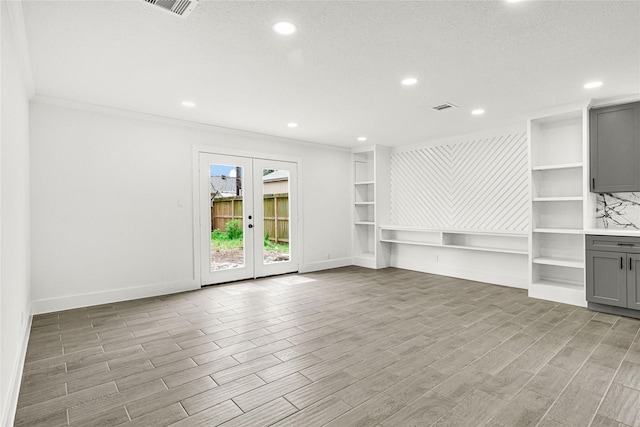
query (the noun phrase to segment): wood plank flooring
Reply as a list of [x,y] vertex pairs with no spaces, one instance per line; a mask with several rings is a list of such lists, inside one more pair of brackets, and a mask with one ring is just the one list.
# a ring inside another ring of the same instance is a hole
[[351,267],[306,274],[290,275],[205,288],[197,291],[34,316],[15,422],[16,426],[308,426],[570,426],[640,426],[640,321],[527,297],[527,291],[396,269],[373,270]]

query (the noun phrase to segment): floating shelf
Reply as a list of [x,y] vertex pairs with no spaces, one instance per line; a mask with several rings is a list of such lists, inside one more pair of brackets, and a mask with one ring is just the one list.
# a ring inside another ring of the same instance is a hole
[[584,285],[580,283],[548,279],[541,279],[531,284],[534,286],[540,286],[557,287],[565,289],[578,291],[584,294]]
[[358,186],[365,185],[373,185],[374,183],[374,181],[363,181],[359,182],[355,182],[354,185]]
[[362,221],[355,222],[355,225],[363,225],[370,226],[375,225],[375,222],[363,221]]
[[506,249],[498,248],[494,248],[475,246],[451,245],[446,245],[446,244],[441,247],[447,248],[451,248],[469,250],[481,251],[486,252],[505,253],[523,255],[528,255],[528,251],[526,250]]
[[533,263],[536,264],[551,265],[563,267],[578,268],[585,268],[585,261],[564,258],[542,257],[538,257],[533,259]]
[[432,246],[439,247],[444,246],[440,243],[431,243],[427,242],[411,241],[407,240],[387,239],[381,239],[380,241],[385,243],[402,244],[410,245],[423,246]]
[[582,229],[578,229],[558,228],[536,228],[532,230],[535,233],[546,233],[567,234],[582,234],[584,233]]
[[[391,225],[391,226],[380,226],[380,242],[396,244],[435,247],[466,250],[523,255],[529,255],[526,246],[528,235],[521,232],[500,231],[496,232],[481,230],[443,229],[435,229],[416,227]],[[419,235],[423,235],[423,241],[419,239]],[[389,237],[384,234],[391,234]]]
[[565,164],[549,165],[545,165],[535,166],[531,169],[534,171],[557,170],[564,169],[580,168],[583,167],[583,163],[567,163]]
[[368,201],[370,202],[355,202],[354,205],[357,206],[374,206],[375,204],[375,202],[374,202]]
[[577,201],[582,201],[584,197],[580,196],[561,196],[559,197],[539,197],[533,198],[534,203],[535,202],[556,202]]

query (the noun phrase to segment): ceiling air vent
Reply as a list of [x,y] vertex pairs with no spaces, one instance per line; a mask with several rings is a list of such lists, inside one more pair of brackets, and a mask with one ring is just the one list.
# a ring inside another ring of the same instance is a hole
[[454,108],[459,108],[455,105],[450,103],[443,103],[443,104],[432,107],[433,110],[440,111],[449,109]]
[[198,4],[199,0],[143,0],[146,2],[159,7],[164,10],[173,14],[183,17],[187,17],[193,10]]

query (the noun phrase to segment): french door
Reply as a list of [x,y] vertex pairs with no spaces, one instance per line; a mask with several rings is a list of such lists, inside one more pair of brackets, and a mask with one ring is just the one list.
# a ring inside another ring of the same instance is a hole
[[298,271],[297,212],[297,164],[292,162],[205,153],[199,153],[199,180],[201,285],[206,285],[293,272]]

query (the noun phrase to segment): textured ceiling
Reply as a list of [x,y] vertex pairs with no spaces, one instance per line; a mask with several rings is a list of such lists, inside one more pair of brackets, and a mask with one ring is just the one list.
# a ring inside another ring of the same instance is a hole
[[[25,22],[37,94],[332,145],[357,147],[356,137],[366,134],[368,142],[393,146],[425,142],[432,139],[520,123],[533,111],[573,102],[640,93],[640,1],[524,1],[516,4],[499,1],[290,1],[202,1],[187,19],[176,17],[140,0],[122,1],[50,1],[23,0]],[[278,20],[292,20],[300,30],[290,37],[275,34],[270,27]],[[437,113],[431,107],[447,101],[461,108]],[[414,87],[401,87],[400,80],[408,75],[421,79]],[[604,80],[602,88],[586,91],[582,85],[591,80]],[[484,107],[486,115],[472,117],[470,110]],[[187,98],[198,105],[191,110],[180,105]],[[296,129],[287,128],[288,121],[300,123]]]

